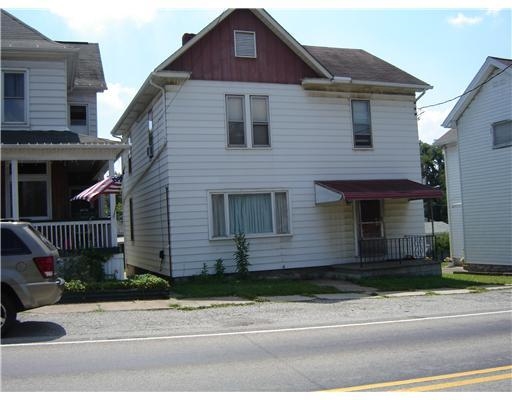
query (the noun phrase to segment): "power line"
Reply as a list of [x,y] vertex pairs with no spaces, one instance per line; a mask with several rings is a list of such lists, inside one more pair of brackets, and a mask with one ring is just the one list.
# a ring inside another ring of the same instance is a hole
[[487,83],[493,79],[497,77],[503,73],[509,68],[512,67],[512,63],[495,75],[492,76],[482,83],[474,88],[467,91],[460,95],[448,100],[433,104],[417,108],[419,109],[417,110],[421,110],[445,104],[460,98],[480,88]]

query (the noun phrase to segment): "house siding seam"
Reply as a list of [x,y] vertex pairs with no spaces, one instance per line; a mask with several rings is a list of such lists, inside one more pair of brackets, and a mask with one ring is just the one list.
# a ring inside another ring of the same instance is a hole
[[512,265],[512,209],[511,205],[512,193],[512,182],[510,174],[512,170],[512,147],[492,149],[491,123],[512,118],[512,79],[510,73],[504,73],[483,86],[457,122],[462,192],[465,254],[465,261],[471,264],[479,264]]
[[[354,222],[353,202],[315,206],[314,181],[325,179],[372,179],[401,178],[420,181],[419,150],[413,97],[376,96],[371,102],[375,145],[372,151],[353,151],[349,98],[309,96],[299,85],[208,81],[190,80],[177,92],[168,93],[167,119],[168,129],[167,161],[160,164],[160,179],[156,165],[129,195],[134,199],[136,234],[135,243],[126,243],[127,264],[161,273],[157,255],[166,238],[165,229],[158,228],[164,219],[160,206],[166,202],[158,192],[166,180],[169,184],[173,273],[175,277],[197,275],[205,262],[211,267],[217,258],[223,258],[229,272],[234,268],[232,258],[235,244],[230,240],[209,240],[208,192],[214,190],[265,190],[283,189],[289,192],[290,215],[293,231],[291,236],[250,239],[250,254],[251,270],[321,266],[355,261]],[[226,144],[225,93],[269,95],[272,145],[270,149],[227,149]],[[389,235],[420,234],[424,233],[422,201],[400,201],[385,201],[384,221]],[[142,113],[139,121],[132,129],[134,177],[144,161],[146,135],[144,129],[145,120]],[[155,119],[161,120],[162,101],[159,99]],[[131,177],[124,182],[129,191]]]

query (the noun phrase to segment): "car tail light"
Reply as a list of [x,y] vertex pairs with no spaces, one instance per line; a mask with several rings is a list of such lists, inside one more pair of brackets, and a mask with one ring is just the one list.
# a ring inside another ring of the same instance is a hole
[[54,257],[52,256],[48,256],[44,257],[38,257],[34,258],[34,261],[41,274],[44,278],[49,278],[54,276]]

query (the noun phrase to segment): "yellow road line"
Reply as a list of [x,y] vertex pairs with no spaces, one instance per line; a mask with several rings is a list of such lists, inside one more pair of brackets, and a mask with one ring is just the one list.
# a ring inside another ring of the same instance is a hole
[[431,385],[422,386],[395,390],[398,392],[415,392],[432,391],[455,387],[468,385],[480,383],[511,379],[512,375],[509,373],[505,373],[507,374],[494,375],[483,377],[443,383]]
[[437,380],[457,378],[467,376],[490,373],[507,370],[512,370],[512,365],[505,366],[485,369],[461,372],[427,377],[404,380],[398,381],[386,382],[356,386],[351,387],[326,390],[326,392],[344,392],[361,391],[381,388],[404,385],[418,383],[433,381]]

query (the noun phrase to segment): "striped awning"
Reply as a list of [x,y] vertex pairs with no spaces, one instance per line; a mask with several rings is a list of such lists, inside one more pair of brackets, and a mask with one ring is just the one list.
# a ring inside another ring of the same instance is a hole
[[80,200],[84,200],[90,202],[94,200],[99,196],[103,194],[116,194],[121,193],[122,181],[122,174],[121,176],[108,177],[88,188],[72,198],[71,201]]

